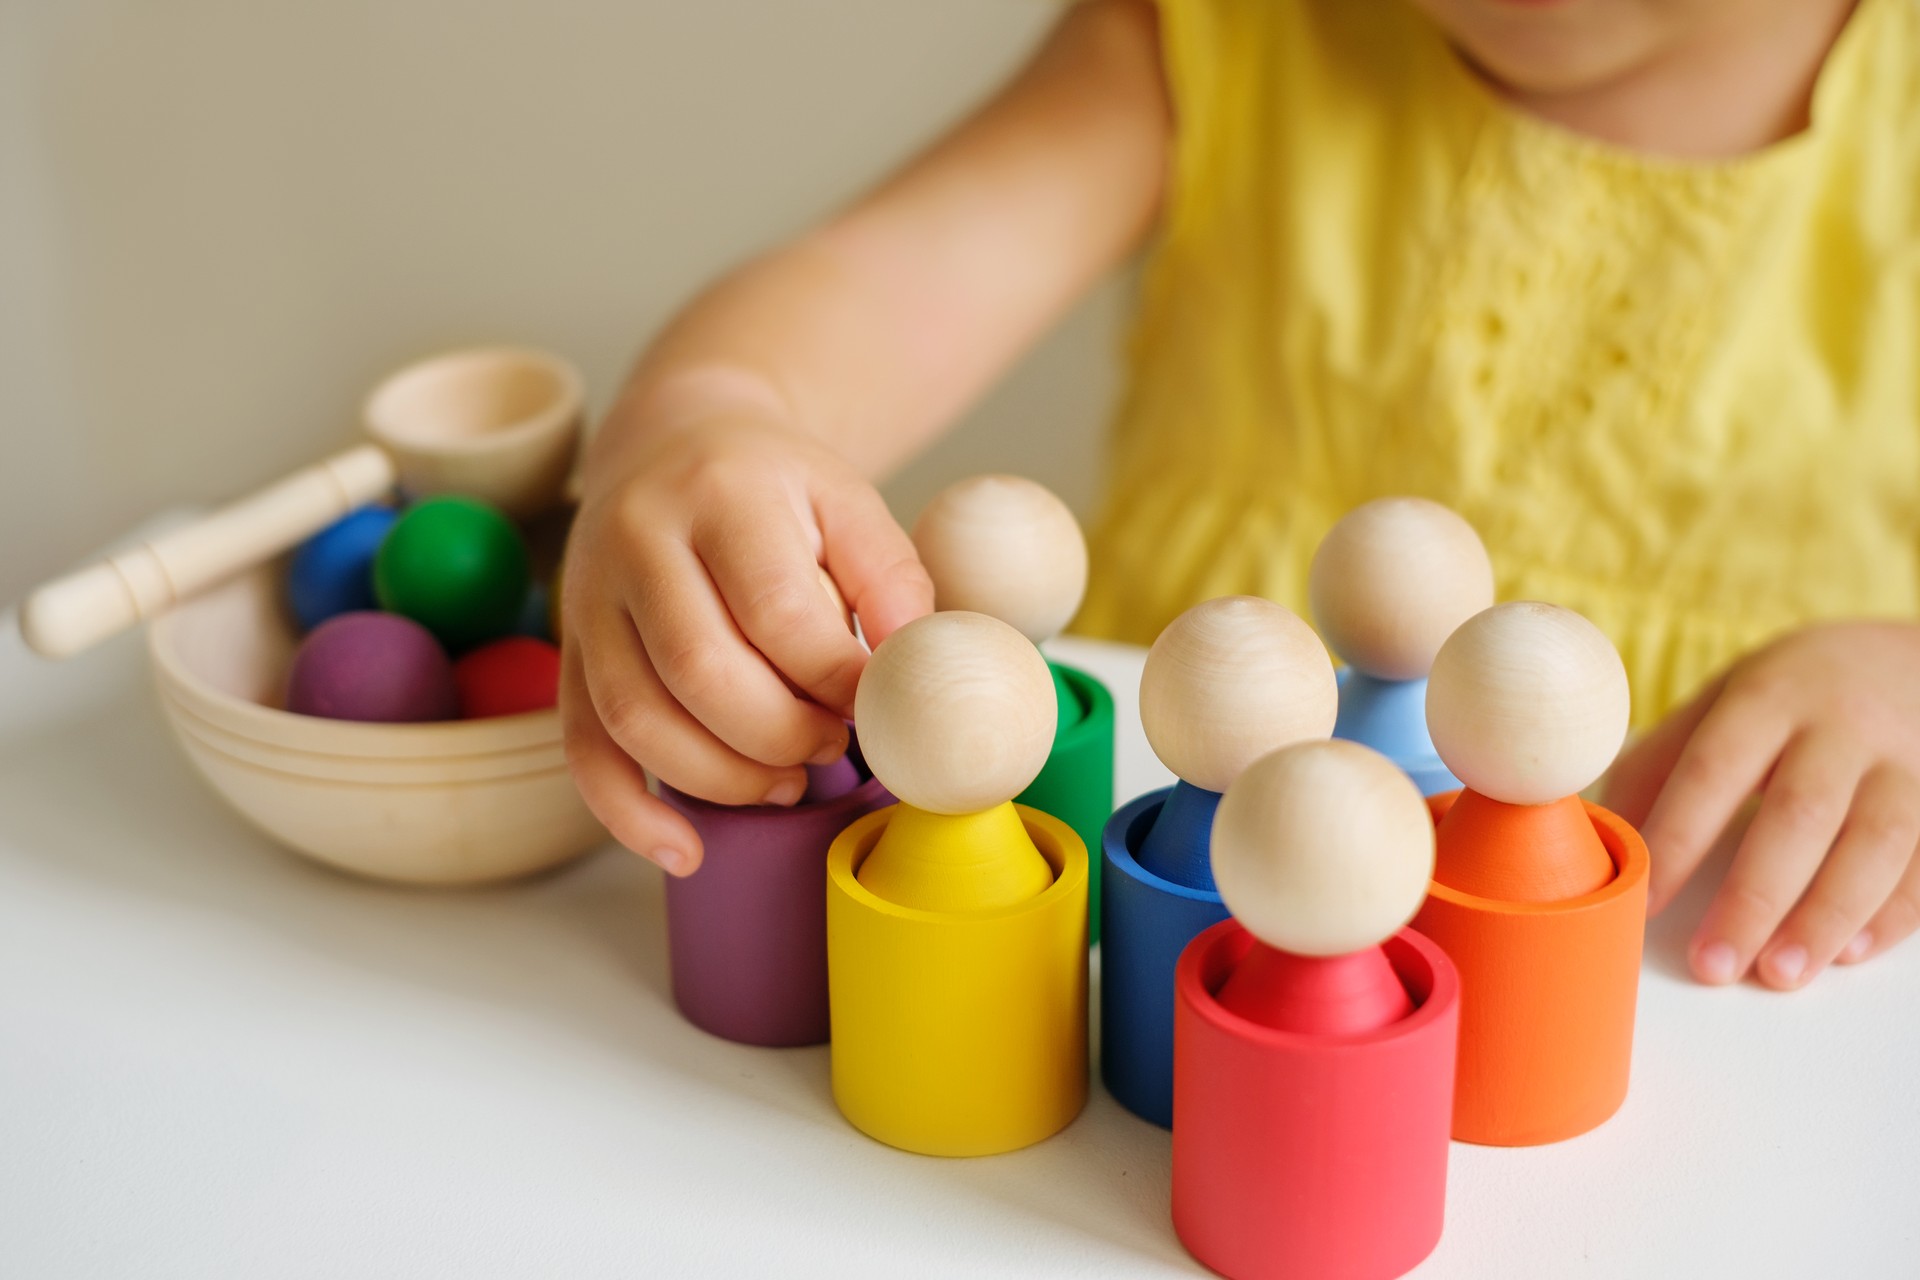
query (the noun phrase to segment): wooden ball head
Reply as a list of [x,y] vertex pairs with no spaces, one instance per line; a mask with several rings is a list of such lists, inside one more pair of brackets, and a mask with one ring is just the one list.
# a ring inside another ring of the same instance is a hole
[[878,646],[856,691],[856,723],[869,769],[902,802],[858,872],[862,885],[893,904],[942,911],[985,910],[1039,895],[1053,882],[1053,872],[1032,841],[1012,800],[1040,773],[1054,741],[1056,707],[1050,670],[1034,645],[1010,626],[984,614],[939,612],[909,623]]
[[1456,889],[1513,902],[1568,900],[1594,891],[1612,879],[1615,869],[1577,796],[1609,766],[1626,734],[1629,710],[1627,679],[1618,655],[1604,635],[1580,614],[1549,604],[1517,602],[1485,610],[1461,626],[1440,650],[1428,688],[1428,719],[1438,753],[1468,789],[1448,813],[1441,830],[1438,878]]
[[1408,923],[1424,900],[1434,860],[1434,829],[1425,801],[1406,776],[1381,754],[1354,743],[1330,740],[1304,742],[1270,753],[1248,767],[1222,797],[1213,826],[1212,853],[1218,891],[1234,917],[1267,946],[1299,956],[1331,957],[1376,946]]
[[1031,782],[1044,764],[1053,740],[1056,714],[1051,677],[1043,657],[1027,638],[1004,622],[982,614],[956,611],[932,614],[905,625],[874,650],[856,692],[855,713],[863,753],[874,775],[899,799],[923,811],[947,815],[975,814],[1009,801]]
[[1372,749],[1342,740],[1298,743],[1259,759],[1239,776],[1221,801],[1212,832],[1213,868],[1221,896],[1234,916],[1262,945],[1253,946],[1217,994],[1222,1006],[1263,1025],[1310,1034],[1347,1035],[1378,1029],[1404,1017],[1413,1007],[1380,946],[1411,919],[1425,898],[1434,862],[1434,829],[1424,799],[1403,771]]
[[817,572],[818,583],[850,632],[855,630],[854,616],[850,607],[833,579],[824,566],[820,566]]
[[1037,645],[1058,635],[1079,608],[1088,581],[1088,552],[1083,533],[1069,509],[1056,495],[1036,482],[1017,476],[989,475],[964,479],[941,490],[916,521],[911,537],[935,589],[937,609],[978,612],[1005,621]]
[[[861,786],[865,779],[850,755],[844,754],[826,765],[806,764],[807,786],[801,798],[801,804],[813,804],[843,796]],[[820,586],[850,632],[858,634],[852,612],[831,576],[823,566],[818,569],[817,578]]]
[[1426,499],[1393,496],[1362,504],[1337,522],[1316,551],[1308,577],[1311,609],[1329,648],[1355,669],[1383,680],[1410,680],[1426,677],[1442,644],[1458,626],[1494,602],[1493,572],[1486,548],[1470,524],[1451,509]]
[[1507,804],[1538,805],[1578,793],[1598,779],[1616,756],[1628,729],[1630,702],[1626,670],[1611,643],[1590,621],[1568,609],[1535,602],[1515,602],[1486,609],[1461,626],[1440,649],[1428,689],[1428,717],[1435,744],[1445,762],[1469,789]]
[[1338,693],[1329,655],[1309,626],[1283,606],[1254,596],[1233,596],[1202,602],[1179,616],[1158,636],[1146,660],[1140,687],[1140,712],[1144,730],[1157,757],[1180,779],[1209,792],[1224,792],[1246,766],[1263,754],[1293,742],[1327,737],[1336,721]]

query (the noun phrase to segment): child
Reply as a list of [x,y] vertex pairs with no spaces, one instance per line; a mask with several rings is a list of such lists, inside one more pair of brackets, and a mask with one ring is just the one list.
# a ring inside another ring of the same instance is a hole
[[1300,607],[1310,552],[1340,513],[1382,493],[1424,494],[1461,510],[1486,537],[1506,598],[1544,598],[1581,610],[1613,635],[1630,669],[1641,724],[1666,716],[1615,767],[1609,801],[1644,831],[1654,856],[1653,909],[1667,904],[1750,794],[1765,796],[1692,946],[1699,979],[1798,988],[1830,964],[1875,956],[1920,927],[1920,359],[1920,0],[1160,0],[1088,0],[1070,9],[1030,65],[969,121],[844,213],[717,283],[646,352],[594,446],[567,574],[564,706],[571,763],[588,802],[619,839],[678,875],[698,864],[695,834],[644,789],[643,766],[675,786],[726,803],[795,801],[805,763],[837,756],[863,656],[816,580],[824,564],[876,642],[932,605],[926,574],[870,483],[927,444],[1097,277],[1150,246],[1083,628],[1141,641],[1197,599],[1249,591]]

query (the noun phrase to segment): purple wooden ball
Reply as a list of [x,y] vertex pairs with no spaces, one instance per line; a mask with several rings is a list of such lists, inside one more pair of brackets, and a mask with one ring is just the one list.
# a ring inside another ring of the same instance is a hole
[[426,628],[406,617],[363,610],[334,616],[312,631],[295,653],[288,681],[286,709],[299,714],[355,721],[410,722],[455,719],[459,714],[458,694],[450,660],[441,645]]

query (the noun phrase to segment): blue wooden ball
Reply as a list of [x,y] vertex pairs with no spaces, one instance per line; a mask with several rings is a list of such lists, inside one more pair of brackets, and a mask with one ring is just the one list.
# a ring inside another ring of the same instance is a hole
[[555,641],[551,628],[551,593],[548,585],[536,582],[530,586],[514,631],[517,635],[539,639],[551,643]]
[[377,609],[373,581],[373,563],[378,549],[398,517],[394,509],[372,505],[352,512],[312,537],[293,554],[287,577],[287,600],[302,631],[309,631],[339,614]]

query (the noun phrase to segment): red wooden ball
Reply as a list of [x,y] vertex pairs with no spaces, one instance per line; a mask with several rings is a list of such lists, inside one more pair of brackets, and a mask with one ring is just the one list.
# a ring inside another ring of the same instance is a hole
[[463,719],[476,719],[511,715],[550,708],[556,704],[561,659],[558,649],[548,642],[528,636],[509,636],[471,651],[452,664]]

